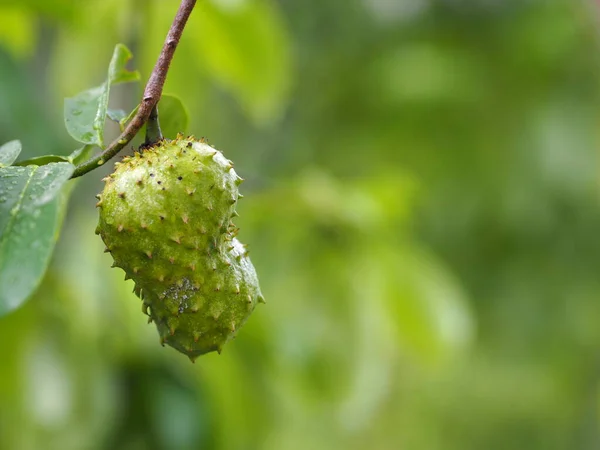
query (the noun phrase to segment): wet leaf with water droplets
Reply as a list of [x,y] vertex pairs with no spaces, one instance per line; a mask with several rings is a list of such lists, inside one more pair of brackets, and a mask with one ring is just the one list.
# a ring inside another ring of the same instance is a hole
[[48,265],[59,231],[66,203],[60,198],[63,188],[75,168],[71,163],[61,162],[42,166],[8,167],[0,168],[0,316],[7,314],[22,304],[38,285]]
[[10,166],[16,159],[20,153],[22,147],[21,142],[17,140],[13,140],[6,143],[0,147],[0,167],[6,166]]
[[100,86],[86,90],[73,97],[65,99],[64,108],[64,117],[67,130],[72,137],[81,143],[104,147],[104,127],[107,114],[110,89],[112,85],[127,82],[138,81],[140,77],[138,72],[128,71],[125,67],[127,63],[132,57],[130,50],[122,44],[117,44],[114,51],[109,67],[107,80]]

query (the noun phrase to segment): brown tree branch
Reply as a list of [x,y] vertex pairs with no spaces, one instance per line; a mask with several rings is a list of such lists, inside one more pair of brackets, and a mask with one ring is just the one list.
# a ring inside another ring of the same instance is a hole
[[137,112],[118,138],[113,141],[103,152],[77,167],[71,178],[75,178],[85,174],[104,164],[122,150],[135,136],[147,121],[154,107],[160,99],[171,61],[189,17],[196,3],[196,0],[182,0],[176,15],[167,36],[161,52],[145,88],[143,96]]

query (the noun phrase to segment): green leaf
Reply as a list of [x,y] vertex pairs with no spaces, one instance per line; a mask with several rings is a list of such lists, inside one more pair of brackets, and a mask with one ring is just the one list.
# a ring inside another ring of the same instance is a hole
[[0,169],[0,287],[0,317],[20,306],[35,289],[39,283],[48,265],[59,231],[65,206],[59,197],[62,188],[74,171],[74,167],[71,163],[59,162],[41,166],[9,167]]
[[6,143],[0,147],[0,168],[6,166],[10,166],[16,159],[22,150],[22,146],[20,140],[14,140]]
[[56,155],[45,155],[43,156],[35,157],[15,163],[14,166],[28,166],[32,165],[41,166],[46,165],[51,163],[66,162],[70,162],[68,158],[64,156]]
[[82,163],[87,161],[92,155],[94,150],[94,145],[87,145],[73,151],[67,158],[67,162],[68,161],[76,166]]
[[93,127],[97,132],[101,148],[104,146],[104,128],[107,112],[111,85],[116,84],[137,81],[141,78],[138,71],[128,71],[125,67],[127,63],[133,56],[130,50],[124,44],[117,44],[114,51],[113,56],[109,65],[108,76],[107,82],[103,83],[103,89],[102,94],[99,100],[98,108]]
[[193,36],[196,40],[196,44],[202,54],[199,58],[212,76],[224,87],[234,94],[251,117],[259,122],[268,120],[279,112],[288,92],[291,76],[290,39],[286,32],[282,17],[274,2],[261,0],[237,2],[234,8],[213,1],[203,3],[202,14],[198,17],[200,24],[194,30]]
[[132,119],[136,114],[139,108],[138,104],[127,116],[123,118],[119,121],[119,125],[121,132],[125,129],[126,124],[132,120]]
[[108,78],[108,84],[118,84],[139,81],[140,79],[140,75],[138,71],[130,71],[126,69],[127,62],[132,59],[133,55],[131,51],[123,44],[117,44],[114,51],[113,56],[109,65]]
[[66,162],[70,163],[76,166],[90,158],[90,157],[93,152],[94,146],[88,145],[73,151],[69,156],[55,155],[46,155],[35,157],[12,164],[15,166],[28,166],[32,165],[41,166],[46,165],[51,163]]
[[107,111],[107,115],[109,119],[119,124],[119,123],[127,117],[127,113],[124,110],[120,109],[110,109],[110,107]]
[[104,127],[107,114],[110,89],[113,84],[125,83],[139,80],[141,75],[136,71],[132,72],[125,69],[125,66],[132,56],[128,48],[122,44],[117,44],[114,51],[113,56],[109,65],[107,81],[100,86],[86,90],[73,97],[65,99],[64,112],[66,128],[70,135],[78,141],[86,144],[104,147]]
[[95,121],[99,108],[99,104],[100,98],[103,92],[103,86],[99,86],[82,92],[73,97],[65,99],[64,110],[65,125],[69,134],[76,140],[85,144],[97,145],[101,146],[101,141],[98,132],[94,128]]
[[189,117],[188,112],[180,99],[173,95],[163,94],[158,105],[159,116],[159,120],[163,136],[170,139],[174,139],[178,133],[184,133],[188,130]]

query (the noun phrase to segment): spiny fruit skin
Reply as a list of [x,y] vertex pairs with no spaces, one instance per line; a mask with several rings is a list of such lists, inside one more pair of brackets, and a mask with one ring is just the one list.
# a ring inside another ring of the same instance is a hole
[[245,322],[258,302],[264,302],[255,270],[243,245],[235,238],[238,230],[231,220],[237,215],[235,209],[239,196],[238,187],[242,180],[222,153],[202,141],[180,136],[174,141],[163,141],[117,163],[115,171],[105,179],[105,188],[98,197],[99,221],[97,230],[114,260],[114,266],[122,268],[135,283],[134,291],[143,301],[142,309],[156,325],[163,345],[167,344],[190,357],[192,361],[199,355],[216,350],[220,353],[223,346]]

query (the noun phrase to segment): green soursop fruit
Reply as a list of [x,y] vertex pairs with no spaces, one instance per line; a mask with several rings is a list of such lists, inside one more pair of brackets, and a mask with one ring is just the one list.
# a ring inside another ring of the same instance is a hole
[[106,183],[104,190],[98,197],[99,223],[97,230],[114,260],[114,265],[123,269],[127,277],[135,281],[135,292],[143,302],[142,309],[156,325],[163,345],[167,344],[188,356],[193,361],[199,355],[216,350],[220,353],[223,346],[247,320],[258,302],[264,302],[255,270],[244,246],[235,237],[238,230],[231,220],[237,215],[235,208],[239,198],[238,187],[242,181],[223,154],[202,141],[179,136],[175,141],[163,141],[117,163],[114,173],[104,179]]

